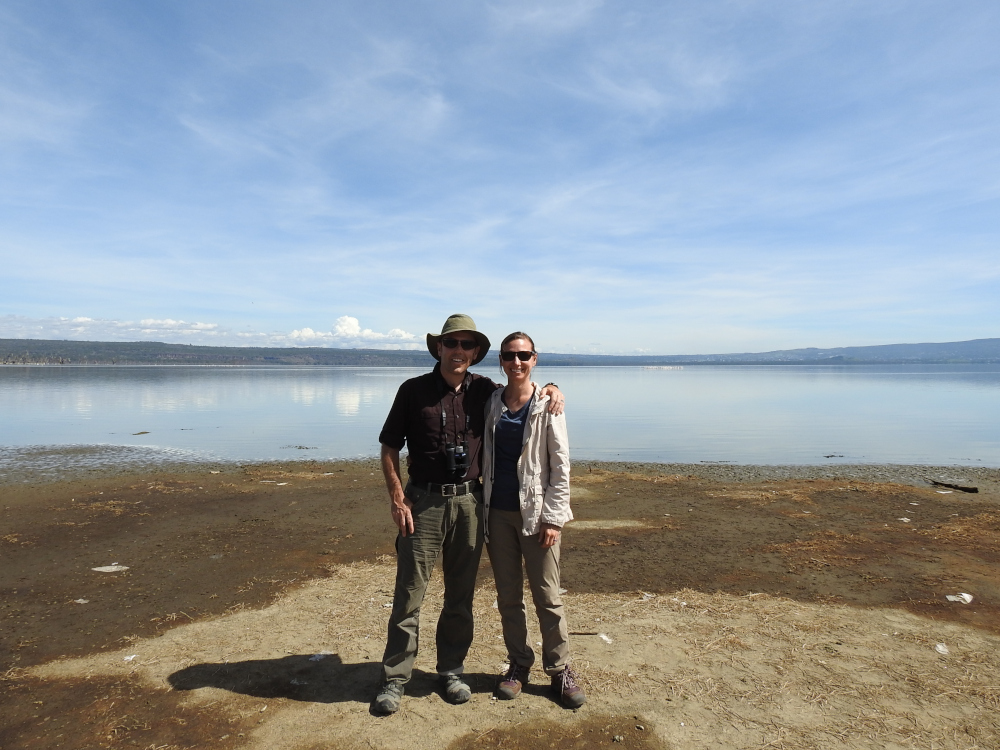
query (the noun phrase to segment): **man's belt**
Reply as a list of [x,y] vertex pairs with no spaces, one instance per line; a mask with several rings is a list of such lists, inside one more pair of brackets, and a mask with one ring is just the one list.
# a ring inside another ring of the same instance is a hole
[[417,486],[433,494],[439,494],[446,497],[468,494],[475,490],[480,488],[481,484],[479,479],[475,479],[459,484],[444,484],[428,483]]

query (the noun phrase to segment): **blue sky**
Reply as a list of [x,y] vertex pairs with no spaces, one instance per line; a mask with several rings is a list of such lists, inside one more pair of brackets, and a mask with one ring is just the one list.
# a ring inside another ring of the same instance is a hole
[[452,312],[469,312],[492,338],[527,329],[543,351],[705,353],[1000,337],[1000,4],[993,2],[710,2],[558,0],[551,2],[337,2],[9,0],[0,7],[0,337],[150,340],[208,344],[415,347]]

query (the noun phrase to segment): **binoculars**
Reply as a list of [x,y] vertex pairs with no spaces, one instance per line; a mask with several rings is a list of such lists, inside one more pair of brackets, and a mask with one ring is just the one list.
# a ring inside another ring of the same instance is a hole
[[470,466],[470,457],[467,443],[454,444],[452,443],[446,443],[446,468],[449,473],[463,476],[468,470]]

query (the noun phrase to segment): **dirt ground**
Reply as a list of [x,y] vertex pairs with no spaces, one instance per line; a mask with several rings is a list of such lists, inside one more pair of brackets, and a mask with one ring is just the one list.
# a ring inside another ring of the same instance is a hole
[[[471,747],[776,748],[1000,748],[1000,494],[993,485],[973,494],[933,487],[830,479],[721,482],[697,476],[573,467],[573,505],[577,520],[563,534],[563,577],[574,659],[590,697],[583,709],[567,712],[551,699],[541,674],[515,702],[494,701],[491,693],[505,658],[486,557],[477,602],[477,635],[467,667],[475,695],[465,707],[446,704],[435,689],[433,638],[426,640],[400,713],[388,718],[371,715],[393,579],[392,530],[383,483],[374,462],[340,462],[93,476],[73,481],[1,487],[0,564],[0,748],[376,748]],[[441,594],[435,583],[424,609],[425,628],[435,620]],[[91,569],[117,563],[129,569],[115,574]],[[965,591],[975,598],[967,604],[945,598]]]

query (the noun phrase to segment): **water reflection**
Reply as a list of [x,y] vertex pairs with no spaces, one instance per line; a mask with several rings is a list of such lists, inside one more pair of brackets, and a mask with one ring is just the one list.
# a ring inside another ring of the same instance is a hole
[[[877,462],[998,465],[1000,458],[1000,366],[812,367],[690,367],[672,370],[629,368],[539,368],[537,379],[557,381],[567,396],[571,443],[574,457],[653,461],[771,463]],[[253,460],[296,457],[287,446],[316,447],[307,456],[321,458],[369,456],[378,454],[377,435],[400,382],[424,371],[398,368],[56,367],[2,367],[0,373],[0,446],[105,445],[232,460]],[[480,370],[493,378],[494,366]]]
[[348,379],[336,379],[326,378],[322,382],[302,381],[295,381],[290,390],[291,399],[297,404],[303,406],[317,406],[332,404],[341,417],[356,417],[360,412],[363,405],[381,402],[385,394],[384,388],[380,386],[372,386],[362,378]]
[[[638,371],[613,368],[592,375],[569,369],[558,372],[560,384],[573,397],[575,426],[583,415],[585,424],[601,421],[603,432],[570,432],[575,454],[624,459],[772,463],[869,462],[998,464],[998,431],[995,426],[1000,410],[1000,367],[785,367],[713,367],[666,371]],[[644,404],[643,408],[627,405],[608,409],[608,395],[621,393]]]
[[338,412],[343,416],[353,417],[357,415],[360,411],[362,400],[362,393],[360,387],[354,385],[336,394],[335,399]]

